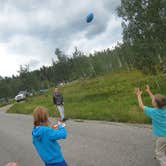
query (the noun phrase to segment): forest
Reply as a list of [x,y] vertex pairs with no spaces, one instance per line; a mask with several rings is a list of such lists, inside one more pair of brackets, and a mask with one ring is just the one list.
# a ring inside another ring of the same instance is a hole
[[21,90],[26,90],[33,93],[38,91],[41,89],[46,89],[60,84],[61,83],[66,83],[78,80],[90,78],[103,75],[107,73],[113,72],[119,70],[119,69],[131,71],[134,70],[139,70],[144,73],[151,75],[155,75],[164,71],[166,67],[166,4],[165,0],[121,0],[121,5],[117,9],[117,15],[122,18],[123,36],[123,43],[118,43],[114,49],[107,48],[104,50],[92,53],[86,54],[80,51],[79,48],[75,47],[73,52],[71,55],[67,55],[64,50],[63,52],[60,48],[55,48],[55,57],[52,61],[52,64],[49,66],[42,66],[40,69],[32,71],[29,70],[29,65],[21,65],[17,76],[13,75],[12,77],[0,77],[0,98],[6,98],[4,99],[12,98]]

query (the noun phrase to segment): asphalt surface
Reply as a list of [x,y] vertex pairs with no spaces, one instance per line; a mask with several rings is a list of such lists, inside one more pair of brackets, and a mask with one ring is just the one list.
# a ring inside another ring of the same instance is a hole
[[[69,165],[70,166],[159,166],[158,162],[154,158],[154,152],[155,140],[152,136],[151,130],[150,126],[135,125],[115,123],[104,122],[90,121],[79,121],[69,120],[65,123],[67,124],[68,135],[67,139],[60,142],[64,156]],[[10,161],[17,161],[19,164],[19,166],[42,166],[43,164],[36,152],[31,142],[32,117],[26,115],[8,114],[1,112],[0,108],[0,166],[5,166],[6,163]]]

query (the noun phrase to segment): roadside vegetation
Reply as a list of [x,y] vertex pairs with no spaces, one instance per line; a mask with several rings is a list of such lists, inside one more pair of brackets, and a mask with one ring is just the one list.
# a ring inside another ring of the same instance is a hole
[[[70,118],[84,119],[99,120],[113,121],[120,122],[143,123],[148,123],[151,121],[144,114],[144,113],[139,110],[136,97],[134,94],[134,87],[138,87],[144,88],[147,83],[152,87],[152,91],[155,93],[159,93],[166,94],[166,82],[163,75],[154,75],[156,76],[142,74],[141,72],[135,70],[131,72],[125,71],[121,71],[108,74],[91,79],[81,80],[70,83],[59,87],[64,97],[65,101],[65,112],[67,117]],[[36,106],[40,105],[48,108],[50,115],[58,117],[58,112],[53,104],[52,97],[53,87],[43,94],[32,97],[27,97],[26,101],[17,103],[7,112],[14,113],[31,114]],[[151,105],[150,99],[145,92],[143,96],[146,105]]]

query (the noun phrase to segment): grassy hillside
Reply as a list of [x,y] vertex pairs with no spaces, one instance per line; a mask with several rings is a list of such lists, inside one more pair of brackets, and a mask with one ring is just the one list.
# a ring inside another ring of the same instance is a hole
[[[128,72],[127,71],[123,72],[111,73],[106,75],[91,79],[77,81],[66,85],[63,87],[59,87],[64,97],[65,103],[65,112],[67,117],[72,118],[87,119],[102,120],[124,122],[148,123],[151,121],[146,117],[145,117],[144,113],[139,110],[137,103],[136,97],[133,92],[135,86],[143,87],[147,84],[151,85],[153,92],[160,92],[166,95],[166,82],[162,76],[148,76],[136,71]],[[20,103],[16,103],[9,111],[11,113],[19,113],[28,114],[32,113],[34,108],[39,105],[47,107],[51,116],[58,116],[56,109],[53,105],[52,98],[52,93],[53,89],[50,89],[49,91],[42,95],[27,98],[25,102]],[[150,105],[151,102],[148,96],[145,93],[143,97],[146,105]]]

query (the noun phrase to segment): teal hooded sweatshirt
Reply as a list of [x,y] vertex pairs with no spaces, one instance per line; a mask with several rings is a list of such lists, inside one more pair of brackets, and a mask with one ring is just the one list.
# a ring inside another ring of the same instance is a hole
[[65,128],[61,125],[59,125],[57,130],[50,128],[52,127],[44,126],[38,126],[32,129],[32,141],[40,157],[44,162],[46,164],[59,163],[63,161],[64,161],[64,159],[61,150],[60,146],[57,141],[57,140],[64,139],[67,137],[67,132]]

